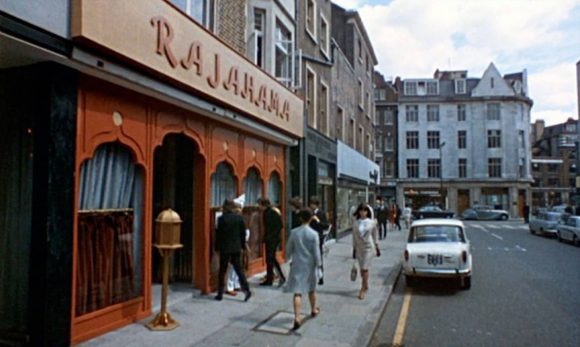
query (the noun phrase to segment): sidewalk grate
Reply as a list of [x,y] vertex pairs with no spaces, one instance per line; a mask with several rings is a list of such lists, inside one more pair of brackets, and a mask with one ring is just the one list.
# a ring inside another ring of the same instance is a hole
[[[287,311],[278,311],[260,323],[255,327],[251,330],[284,335],[289,335],[293,333],[292,329],[294,321],[294,313]],[[307,321],[306,316],[302,314],[301,319],[303,324]]]

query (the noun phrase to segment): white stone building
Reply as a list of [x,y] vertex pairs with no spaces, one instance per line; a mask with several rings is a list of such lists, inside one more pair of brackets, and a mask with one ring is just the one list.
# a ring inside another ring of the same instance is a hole
[[531,153],[529,136],[530,110],[533,103],[528,94],[526,71],[502,76],[492,62],[480,78],[467,77],[467,71],[436,71],[433,78],[396,80],[399,91],[398,149],[398,165],[397,200],[399,205],[412,204],[414,208],[430,203],[439,204],[459,214],[468,207],[474,205],[492,205],[509,211],[511,217],[523,216],[523,207],[531,202],[530,187],[532,180],[530,168]]

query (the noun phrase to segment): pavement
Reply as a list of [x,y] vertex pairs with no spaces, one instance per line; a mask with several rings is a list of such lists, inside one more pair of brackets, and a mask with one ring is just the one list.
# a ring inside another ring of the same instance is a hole
[[[380,258],[374,258],[370,269],[369,292],[364,300],[359,300],[360,273],[356,282],[350,282],[350,271],[352,264],[352,238],[350,234],[338,240],[327,243],[329,251],[324,257],[325,272],[323,285],[317,288],[317,304],[322,312],[315,318],[308,317],[310,308],[307,297],[303,297],[302,312],[304,317],[302,326],[296,331],[291,331],[293,320],[292,295],[275,286],[262,288],[259,283],[263,273],[249,278],[253,295],[248,302],[244,302],[242,292],[234,297],[225,294],[222,302],[214,301],[215,293],[204,295],[187,285],[170,285],[168,297],[168,312],[181,325],[172,331],[151,331],[144,326],[153,319],[160,310],[160,287],[155,285],[153,314],[148,318],[98,337],[79,345],[84,347],[103,346],[225,346],[253,347],[258,346],[326,346],[353,347],[368,346],[400,274],[402,256],[408,230],[389,232],[387,238],[379,242],[382,254]],[[283,267],[286,274],[289,268],[285,263]]]

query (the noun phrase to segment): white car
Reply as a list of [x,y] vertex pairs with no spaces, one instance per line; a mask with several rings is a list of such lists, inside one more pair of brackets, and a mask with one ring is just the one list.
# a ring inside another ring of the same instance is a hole
[[558,224],[557,231],[557,237],[558,241],[566,240],[571,242],[577,246],[580,246],[580,216],[570,216],[565,223]]
[[411,286],[420,278],[456,278],[462,290],[471,288],[472,260],[470,244],[465,232],[465,226],[461,221],[452,219],[426,219],[416,221],[412,223],[404,255],[403,269],[406,279],[407,285]]
[[537,233],[542,234],[556,235],[558,225],[562,217],[562,213],[556,212],[540,212],[537,216],[529,221],[529,229],[530,233],[535,234]]

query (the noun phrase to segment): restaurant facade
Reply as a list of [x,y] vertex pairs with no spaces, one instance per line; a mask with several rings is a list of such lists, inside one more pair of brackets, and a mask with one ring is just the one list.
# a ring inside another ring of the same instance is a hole
[[254,204],[260,196],[266,196],[285,213],[288,152],[303,136],[303,104],[301,99],[168,1],[75,1],[45,1],[42,11],[58,11],[57,23],[39,24],[41,13],[32,4],[2,5],[1,43],[10,50],[3,52],[0,69],[0,116],[6,127],[0,148],[3,163],[0,205],[2,237],[0,302],[5,313],[0,321],[0,342],[28,345],[72,345],[152,315],[152,285],[160,279],[160,258],[153,247],[156,215],[169,207],[181,217],[181,249],[175,252],[170,268],[170,280],[188,283],[205,294],[215,289],[216,268],[212,266],[215,217],[224,199],[245,196],[244,218],[251,231],[249,274],[265,270],[259,213]]

